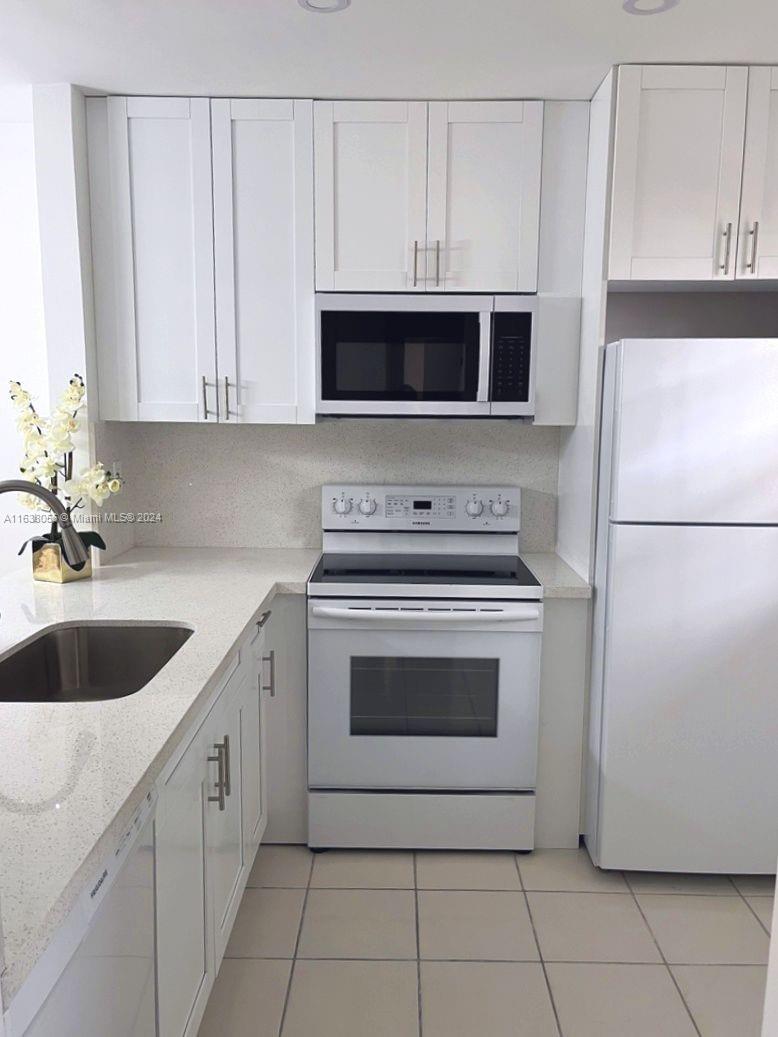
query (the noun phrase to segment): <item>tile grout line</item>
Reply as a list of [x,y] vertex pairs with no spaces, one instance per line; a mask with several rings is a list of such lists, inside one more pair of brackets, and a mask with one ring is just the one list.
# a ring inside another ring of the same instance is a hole
[[312,853],[307,883],[305,889],[300,919],[294,947],[292,961],[282,1012],[278,1033],[279,1037],[282,1035],[286,1019],[288,1007],[295,970],[309,892],[311,887],[311,882],[316,856]]
[[412,851],[412,858],[414,893],[417,964],[417,991],[418,1013],[418,1027],[419,1037],[422,1037],[423,1031],[422,1006],[421,968],[420,949],[419,901],[418,879],[417,874],[417,851]]
[[735,888],[737,894],[744,903],[749,911],[767,935],[769,940],[771,938],[771,934],[769,930],[756,913],[746,895],[739,889],[734,881],[730,877],[730,880]]
[[633,898],[635,904],[648,930],[676,990],[686,1010],[695,1032],[699,1037],[703,1037],[688,1003],[672,970],[636,895],[626,871],[621,873]]
[[529,904],[528,898],[520,868],[518,854],[514,852],[513,857],[521,892],[523,896],[538,954],[539,962],[542,969],[559,1037],[564,1037],[555,1000],[548,975],[546,964],[543,956]]

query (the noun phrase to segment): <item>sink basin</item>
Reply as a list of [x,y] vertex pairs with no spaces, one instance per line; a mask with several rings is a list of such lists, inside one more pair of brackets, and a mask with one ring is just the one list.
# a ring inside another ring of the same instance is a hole
[[183,626],[142,624],[64,624],[44,631],[34,639],[0,659],[0,702],[79,702],[109,700],[129,696],[139,691],[156,675],[192,634],[192,630]]

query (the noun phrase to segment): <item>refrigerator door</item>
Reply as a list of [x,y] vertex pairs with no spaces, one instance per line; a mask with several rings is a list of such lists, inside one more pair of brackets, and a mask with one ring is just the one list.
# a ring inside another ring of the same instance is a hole
[[774,873],[778,842],[778,528],[611,526],[608,548],[608,576],[601,689],[593,687],[592,696],[601,695],[599,762],[597,822],[587,839],[601,868],[730,873]]
[[695,339],[631,340],[607,347],[616,353],[616,364],[606,363],[606,377],[615,378],[612,455],[609,513],[613,522],[778,523],[778,339]]

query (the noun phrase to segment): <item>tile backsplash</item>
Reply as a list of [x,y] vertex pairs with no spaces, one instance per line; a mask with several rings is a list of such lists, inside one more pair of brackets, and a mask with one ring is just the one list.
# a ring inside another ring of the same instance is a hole
[[125,493],[115,501],[115,510],[160,514],[161,520],[107,528],[110,557],[133,546],[209,546],[320,547],[320,486],[328,482],[446,483],[467,484],[508,483],[523,487],[521,547],[527,551],[551,551],[555,547],[559,430],[506,421],[388,420],[333,420],[310,426],[235,426],[108,423],[95,426],[96,448],[100,456],[119,460],[125,481]]

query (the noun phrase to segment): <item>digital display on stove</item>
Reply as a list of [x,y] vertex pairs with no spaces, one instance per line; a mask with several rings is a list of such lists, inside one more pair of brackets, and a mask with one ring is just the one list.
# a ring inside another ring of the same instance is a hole
[[413,505],[414,510],[419,511],[430,511],[432,508],[432,504],[431,500],[414,500]]

